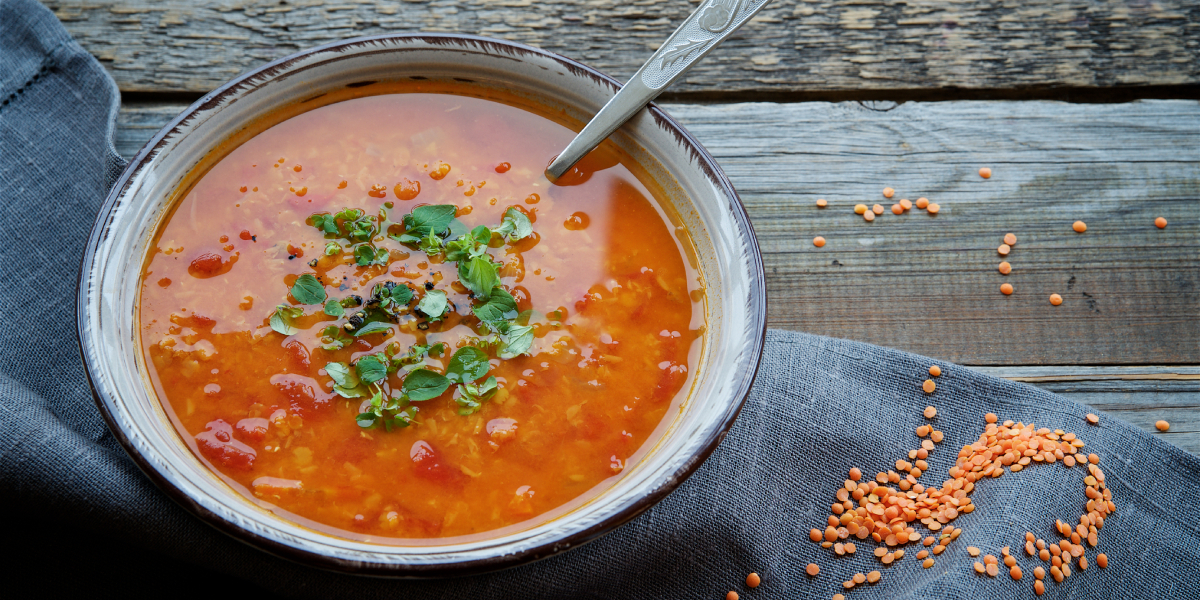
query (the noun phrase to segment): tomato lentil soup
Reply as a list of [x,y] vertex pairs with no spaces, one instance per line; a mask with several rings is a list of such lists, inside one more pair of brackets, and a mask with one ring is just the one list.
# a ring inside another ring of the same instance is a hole
[[608,488],[647,451],[676,416],[695,375],[704,333],[703,289],[686,234],[642,180],[634,163],[607,143],[556,185],[545,180],[542,169],[574,133],[525,101],[468,84],[425,83],[375,85],[305,112],[294,110],[196,168],[147,252],[139,308],[143,354],[151,382],[181,437],[199,459],[250,501],[292,522],[350,539],[397,544],[527,527],[572,509]]

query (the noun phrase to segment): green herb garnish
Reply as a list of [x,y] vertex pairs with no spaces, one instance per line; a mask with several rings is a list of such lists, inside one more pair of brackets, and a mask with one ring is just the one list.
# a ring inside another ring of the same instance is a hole
[[299,330],[294,324],[294,319],[298,318],[303,315],[303,308],[295,307],[288,305],[278,305],[269,320],[270,327],[277,332],[288,336],[296,334]]
[[441,396],[449,387],[451,382],[447,377],[424,368],[419,368],[410,372],[405,379],[401,388],[406,397],[411,401],[426,401]]
[[323,304],[326,298],[324,287],[312,274],[303,274],[297,278],[290,291],[292,297],[302,304]]

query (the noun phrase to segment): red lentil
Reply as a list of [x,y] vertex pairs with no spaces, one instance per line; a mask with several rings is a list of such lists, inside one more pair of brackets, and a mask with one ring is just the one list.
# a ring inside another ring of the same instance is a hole
[[883,196],[886,198],[892,198],[895,192],[894,188],[889,187],[885,187],[882,192]]
[[991,177],[992,172],[990,168],[984,167],[979,169],[979,175],[981,178],[988,179]]
[[739,600],[739,595],[734,591],[729,591],[726,596],[726,600]]
[[1087,225],[1082,221],[1075,221],[1072,226],[1073,230],[1078,233],[1084,233],[1087,229]]
[[1013,292],[1013,285],[1006,283],[1001,285],[1000,290],[1004,295],[1011,295]]
[[[934,392],[936,388],[936,384],[931,380],[926,379],[923,384],[922,387],[926,394],[930,394]],[[929,412],[927,408],[926,413],[928,415]],[[933,418],[928,416],[926,418]]]
[[904,212],[904,208],[898,203],[891,205],[891,212],[896,215],[900,215]]
[[1015,246],[1017,239],[1014,233],[1007,233],[1003,239],[1004,243],[1010,246]]
[[1057,306],[1061,305],[1063,301],[1062,297],[1058,293],[1050,294],[1049,301],[1052,305]]
[[1001,244],[997,249],[998,254],[1002,256],[1006,256],[1011,252],[1011,247],[1007,244]]
[[1155,224],[1157,228],[1162,229],[1166,228],[1168,223],[1167,219],[1158,216],[1155,220]]
[[915,206],[920,209],[925,209],[929,204],[929,199],[922,197],[916,201]]
[[901,199],[900,204],[904,210],[909,210],[913,207],[913,203],[907,199]]
[[863,213],[863,216],[866,221],[871,222],[875,220],[875,213],[870,211],[866,211],[868,212]]
[[820,208],[825,208],[828,204],[826,200],[824,199],[818,199],[816,202],[816,206]]
[[757,588],[761,582],[760,576],[756,573],[750,573],[746,579],[746,585],[751,588]]
[[815,564],[811,563],[806,566],[806,573],[811,577],[815,577],[819,574],[820,570],[819,566]]
[[942,372],[940,366],[936,365],[932,365],[929,369],[930,375],[934,377],[939,377]]
[[1155,423],[1155,427],[1160,431],[1166,432],[1169,429],[1170,425],[1166,420],[1160,420]]
[[864,204],[856,204],[854,207],[854,211],[856,214],[863,215],[868,211],[868,207]]
[[1096,556],[1096,563],[1099,567],[1103,568],[1107,568],[1108,564],[1108,559],[1105,553],[1101,553]]
[[1011,267],[1010,263],[1006,261],[1002,261],[998,267],[999,272],[1004,275],[1008,275],[1011,271]]
[[929,214],[934,215],[938,213],[941,207],[936,203],[930,203],[927,207],[927,211]]
[[877,215],[882,215],[884,211],[884,207],[880,204],[874,204],[872,207],[872,211]]
[[825,246],[826,240],[822,236],[818,236],[813,239],[813,245],[819,248]]

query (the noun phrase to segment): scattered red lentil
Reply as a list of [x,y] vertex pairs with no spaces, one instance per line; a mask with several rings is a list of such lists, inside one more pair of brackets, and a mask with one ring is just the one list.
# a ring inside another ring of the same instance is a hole
[[1103,568],[1107,568],[1108,564],[1108,559],[1105,553],[1101,553],[1096,556],[1096,563],[1099,567]]
[[818,199],[816,202],[816,206],[820,208],[822,208],[826,207],[828,203],[825,199]]
[[881,577],[881,573],[878,571],[872,571],[867,574],[867,582],[873,584],[879,581]]
[[815,564],[811,563],[806,566],[806,573],[811,577],[815,577],[819,574],[820,570],[819,566]]
[[872,211],[877,215],[882,215],[884,211],[884,207],[880,204],[874,204],[872,207]]
[[1009,573],[1011,578],[1018,581],[1022,579],[1023,573],[1019,566],[1013,565],[1010,569]]
[[756,588],[761,582],[760,576],[756,573],[750,573],[746,579],[746,585],[751,588]]
[[929,204],[929,199],[922,197],[916,201],[915,206],[920,209],[925,209]]
[[1166,228],[1168,223],[1167,219],[1158,216],[1155,220],[1155,224],[1157,228],[1162,229]]
[[913,203],[907,199],[901,199],[899,203],[904,210],[909,210],[913,207]]
[[941,367],[937,365],[933,365],[929,368],[929,372],[931,376],[936,377],[940,376],[942,372]]
[[860,572],[855,574],[851,580],[856,584],[861,584],[866,582],[866,575]]
[[904,212],[904,208],[898,203],[891,205],[891,212],[896,215],[900,215]]
[[885,187],[882,192],[883,196],[886,198],[892,198],[895,192],[893,188],[889,187]]
[[1007,283],[1001,284],[1000,291],[1005,295],[1011,295],[1013,292],[1013,286]]
[[1170,425],[1166,420],[1160,420],[1155,423],[1155,427],[1160,431],[1166,432],[1169,429]]
[[739,600],[739,595],[734,591],[729,591],[726,596],[726,600]]
[[1059,294],[1055,293],[1050,295],[1049,300],[1052,305],[1057,306],[1061,305],[1063,301],[1062,297]]
[[989,179],[992,173],[991,168],[984,167],[979,169],[979,176],[985,179]]
[[1010,263],[1006,261],[1002,261],[998,267],[999,272],[1004,275],[1008,275],[1011,271],[1011,267]]
[[876,216],[874,212],[868,211],[867,212],[863,214],[864,219],[869,222],[874,221]]
[[[931,380],[925,380],[922,385],[922,389],[928,394],[930,394],[934,392],[936,388],[936,384]],[[927,409],[926,414],[927,418],[932,418],[929,414],[929,409]]]
[[1001,244],[997,249],[998,254],[1002,256],[1006,256],[1011,252],[1011,247],[1007,244]]
[[1091,424],[1095,425],[1099,423],[1099,416],[1090,413],[1086,415],[1086,420]]
[[1007,233],[1003,239],[1004,243],[1010,246],[1014,246],[1016,243],[1016,236],[1012,233]]
[[932,567],[935,563],[934,559],[930,558],[927,558],[923,561],[922,566],[927,569]]
[[1087,229],[1087,225],[1082,221],[1075,221],[1072,226],[1073,230],[1078,233],[1084,233]]
[[862,215],[868,211],[868,207],[864,204],[856,204],[853,211],[857,214]]
[[845,598],[843,594],[837,593],[839,594],[835,594],[832,596],[832,600],[845,600]]
[[927,207],[927,212],[930,214],[937,214],[940,209],[939,205],[936,203],[930,203]]
[[1045,592],[1045,587],[1043,581],[1037,580],[1034,585],[1034,591],[1037,596],[1042,596]]
[[998,421],[998,417],[992,413],[986,413],[985,416],[985,421],[990,424],[996,423]]
[[826,240],[822,236],[818,236],[813,239],[813,245],[819,248],[825,246]]
[[973,557],[978,557],[981,552],[979,548],[972,546],[968,546],[967,549],[968,554]]

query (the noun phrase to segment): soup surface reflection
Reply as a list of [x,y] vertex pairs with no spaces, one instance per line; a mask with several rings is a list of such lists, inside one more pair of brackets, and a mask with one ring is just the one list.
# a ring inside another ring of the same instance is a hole
[[283,120],[228,151],[192,182],[161,227],[145,264],[139,309],[143,352],[152,383],[178,430],[199,458],[249,499],[291,521],[345,537],[380,542],[477,534],[556,515],[601,492],[636,461],[677,413],[699,359],[704,293],[688,258],[687,238],[612,147],[603,147],[555,186],[542,177],[543,166],[574,136],[571,130],[541,115],[465,88],[427,83],[335,102]]

